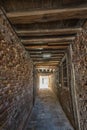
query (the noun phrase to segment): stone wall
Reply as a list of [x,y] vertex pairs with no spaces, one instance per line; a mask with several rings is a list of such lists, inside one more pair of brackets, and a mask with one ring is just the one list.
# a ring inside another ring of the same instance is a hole
[[32,62],[29,57],[28,53],[27,53],[17,37],[11,27],[2,11],[0,9],[0,130],[14,130],[21,129],[31,110],[33,103],[33,66]]
[[[77,34],[74,42],[70,45],[68,49],[59,66],[58,65],[58,70],[55,74],[54,72],[53,81],[54,86],[53,89],[57,95],[64,110],[66,114],[69,118],[71,122],[75,128],[77,130],[86,130],[87,128],[87,22],[83,27],[81,31]],[[63,62],[65,58],[67,61],[67,70],[66,74],[67,76],[67,80],[68,82],[66,86],[64,85],[63,72]]]
[[34,84],[32,85],[34,85],[33,92],[34,97],[33,100],[35,103],[35,99],[38,93],[39,81],[39,77],[35,64],[34,66],[34,77],[33,75],[34,80]]
[[74,43],[73,42],[72,49],[72,62],[74,67],[75,79],[75,86],[77,105],[78,120],[79,124],[79,130],[87,130],[87,23],[86,23],[83,28],[83,29],[77,36]]

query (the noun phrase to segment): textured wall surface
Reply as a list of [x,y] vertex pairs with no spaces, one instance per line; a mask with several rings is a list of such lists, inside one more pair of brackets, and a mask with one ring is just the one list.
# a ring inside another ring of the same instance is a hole
[[[58,97],[61,104],[66,114],[69,118],[74,127],[75,127],[74,117],[73,108],[72,102],[71,89],[71,74],[70,70],[71,72],[70,68],[71,70],[70,65],[70,58],[69,49],[67,49],[67,52],[63,58],[63,59],[60,64],[60,66],[58,66],[58,70],[56,71],[52,77],[53,81],[53,85],[52,87]],[[63,62],[66,58],[67,73],[66,76],[67,74],[67,86],[64,85],[63,74]]]
[[75,40],[75,42],[72,47],[73,54],[71,55],[73,55],[72,60],[74,61],[72,61],[74,65],[75,77],[75,83],[76,93],[78,108],[78,112],[79,128],[81,130],[87,130],[87,25],[86,23],[82,31],[83,32],[80,32],[77,36]]
[[20,129],[21,128],[28,115],[31,110],[33,103],[33,67],[32,62],[29,57],[29,56],[23,47],[18,40],[16,36],[2,12],[0,9],[0,130],[17,130],[17,129],[20,125]]
[[59,68],[57,74],[53,74],[56,75],[52,77],[56,77],[54,79],[54,88],[53,88],[58,96],[60,101],[62,105],[64,110],[71,121],[73,125],[78,130],[87,130],[87,22],[83,27],[82,31],[79,32],[76,37],[74,42],[71,46],[67,52],[67,58],[66,56],[67,61],[68,77],[68,83],[66,87],[64,86],[63,75],[63,66],[61,61],[61,63]]

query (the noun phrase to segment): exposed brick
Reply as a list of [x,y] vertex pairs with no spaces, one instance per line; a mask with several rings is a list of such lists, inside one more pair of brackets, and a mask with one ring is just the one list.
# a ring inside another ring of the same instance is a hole
[[33,103],[33,65],[31,60],[29,56],[13,31],[11,27],[6,18],[1,10],[0,11],[0,130],[17,130],[20,125],[23,124],[26,119],[28,115],[31,110]]
[[[55,92],[57,94],[62,105],[64,110],[74,126],[76,127],[76,129],[82,130],[86,130],[87,128],[87,24],[85,24],[85,25],[81,32],[78,33],[76,37],[74,42],[73,42],[71,46],[73,48],[69,51],[73,50],[70,53],[67,49],[67,55],[68,77],[68,86],[65,88],[63,83],[62,62],[61,62],[59,69],[59,71],[55,73],[54,72],[53,79],[53,84]],[[60,85],[59,80],[60,74],[58,77],[58,73],[61,69],[61,87]],[[74,70],[74,73],[71,72]],[[72,69],[72,65],[74,66]],[[73,80],[74,78],[75,80],[75,81]],[[73,83],[74,82],[76,83]]]
[[79,124],[79,129],[82,130],[86,130],[87,128],[87,24],[82,31],[83,32],[80,32],[77,36],[75,40],[75,42],[72,46],[73,54],[73,61],[72,61],[74,65],[75,73],[75,83],[77,98],[78,108],[79,118],[78,116]]

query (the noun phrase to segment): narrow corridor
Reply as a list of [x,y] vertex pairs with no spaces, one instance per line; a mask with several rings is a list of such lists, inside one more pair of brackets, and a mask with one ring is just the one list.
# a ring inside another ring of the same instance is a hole
[[73,129],[68,120],[60,105],[60,103],[59,103],[57,98],[54,94],[50,89],[42,89],[41,91],[41,88],[36,99],[35,105],[33,109],[33,111],[30,118],[27,123],[26,126],[25,130],[73,130]]

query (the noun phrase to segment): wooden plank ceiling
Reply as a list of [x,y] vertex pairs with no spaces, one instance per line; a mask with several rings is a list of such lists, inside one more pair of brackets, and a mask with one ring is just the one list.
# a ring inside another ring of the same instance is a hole
[[39,72],[46,70],[46,72],[53,72],[56,67],[60,62],[66,51],[68,46],[74,41],[76,35],[81,29],[84,22],[87,18],[87,0],[1,0],[0,3],[2,7],[5,11],[8,18],[11,23],[11,24],[21,41],[27,51],[29,52],[30,56],[34,62]]

